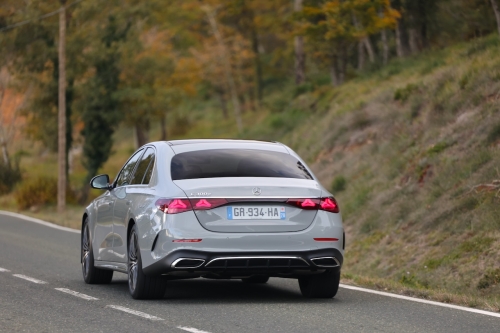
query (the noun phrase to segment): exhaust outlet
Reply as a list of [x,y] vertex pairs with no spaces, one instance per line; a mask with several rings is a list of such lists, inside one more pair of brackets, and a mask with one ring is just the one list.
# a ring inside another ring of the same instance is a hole
[[191,258],[179,258],[174,261],[171,266],[172,268],[181,269],[194,269],[199,267],[202,266],[205,261],[206,260],[201,259]]
[[319,257],[317,258],[312,258],[311,261],[318,267],[326,267],[331,268],[340,267],[340,262],[334,257]]

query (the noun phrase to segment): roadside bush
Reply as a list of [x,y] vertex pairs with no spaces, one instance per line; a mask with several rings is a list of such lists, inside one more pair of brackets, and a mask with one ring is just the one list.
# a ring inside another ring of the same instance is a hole
[[494,143],[498,140],[500,139],[500,124],[496,124],[490,131],[488,134],[487,139],[487,143],[490,144]]
[[13,167],[2,162],[0,162],[0,195],[6,194],[10,192],[13,188],[21,179],[21,172],[18,166]]
[[500,283],[500,269],[491,270],[490,268],[483,276],[478,283],[477,288],[480,289],[485,289],[489,287]]
[[344,191],[346,187],[346,178],[343,176],[339,175],[334,178],[331,185],[331,189],[333,193]]
[[55,178],[45,177],[37,177],[39,178],[30,179],[20,184],[14,195],[19,209],[27,209],[33,206],[48,204],[55,204],[57,199],[57,181]]
[[415,84],[409,84],[404,87],[400,88],[399,88],[395,91],[394,96],[394,100],[404,102],[416,91],[418,90],[419,86]]

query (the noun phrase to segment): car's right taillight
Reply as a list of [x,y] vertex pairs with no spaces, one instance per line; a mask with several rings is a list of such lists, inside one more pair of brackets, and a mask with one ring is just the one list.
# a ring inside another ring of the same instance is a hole
[[325,197],[327,198],[322,198],[320,202],[320,209],[326,211],[334,213],[339,213],[339,208],[338,204],[334,198],[332,197]]

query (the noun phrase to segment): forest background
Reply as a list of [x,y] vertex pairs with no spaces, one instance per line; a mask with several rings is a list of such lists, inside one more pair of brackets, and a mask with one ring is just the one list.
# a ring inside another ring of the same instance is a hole
[[55,214],[58,87],[58,12],[61,0],[1,0],[0,9],[0,206],[77,228],[83,205],[101,193],[89,189],[88,180],[100,172],[113,176],[136,148],[150,141],[186,138],[244,138],[281,141],[298,151],[311,164],[318,177],[340,200],[348,241],[343,281],[417,296],[500,311],[500,245],[499,172],[500,114],[500,0],[233,0],[108,1],[100,0],[63,1],[66,9],[66,95],[68,178],[67,198],[69,205],[66,214]]

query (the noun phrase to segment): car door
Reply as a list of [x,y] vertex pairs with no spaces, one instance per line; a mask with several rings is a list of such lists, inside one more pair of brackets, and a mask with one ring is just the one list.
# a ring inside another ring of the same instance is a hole
[[[113,225],[115,236],[115,242],[113,247],[113,251],[115,256],[115,260],[119,262],[127,262],[127,231],[128,221],[136,215],[143,216],[141,209],[145,207],[143,191],[147,189],[147,185],[149,182],[150,176],[148,169],[153,167],[155,152],[152,147],[148,147],[137,164],[137,165],[129,180],[129,184],[123,186],[124,190],[123,196],[117,197],[115,205],[113,220]],[[148,173],[149,177],[145,177]]]
[[112,260],[113,256],[112,251],[114,234],[113,236],[113,212],[115,197],[109,190],[96,200],[96,209],[97,213],[93,243],[93,248],[98,250],[96,254],[94,251],[95,260],[108,261]]
[[113,199],[114,203],[111,218],[111,222],[113,230],[112,247],[109,251],[109,255],[107,260],[115,262],[123,262],[124,256],[122,253],[117,253],[115,248],[126,247],[126,239],[121,239],[119,232],[115,227],[115,223],[114,223],[116,214],[122,214],[120,212],[123,208],[121,204],[121,200],[125,199],[127,195],[126,192],[127,186],[129,185],[130,179],[140,158],[144,152],[143,147],[134,154],[132,156],[123,167],[117,177],[113,185],[113,189],[110,191],[110,195]]

